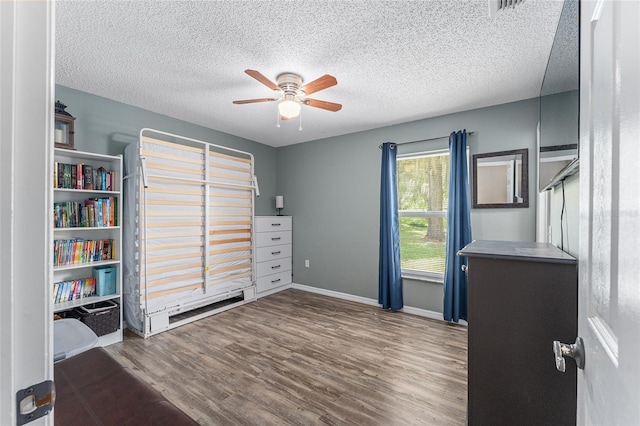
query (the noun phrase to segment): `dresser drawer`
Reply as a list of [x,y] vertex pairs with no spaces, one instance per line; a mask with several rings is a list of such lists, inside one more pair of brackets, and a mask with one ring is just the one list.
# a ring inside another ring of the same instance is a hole
[[286,231],[292,231],[292,221],[290,216],[273,216],[263,217],[257,216],[255,219],[255,226],[256,232],[263,232]]
[[274,260],[292,256],[292,244],[283,244],[285,245],[271,246],[261,247],[256,249],[256,261],[259,262]]
[[285,271],[290,271],[292,268],[291,256],[286,258],[278,259],[262,262],[257,263],[257,278]]
[[277,245],[288,244],[292,242],[292,231],[280,231],[278,232],[260,232],[256,233],[256,247],[261,247]]
[[291,271],[285,271],[279,273],[257,278],[256,287],[257,294],[280,286],[292,283],[292,276]]

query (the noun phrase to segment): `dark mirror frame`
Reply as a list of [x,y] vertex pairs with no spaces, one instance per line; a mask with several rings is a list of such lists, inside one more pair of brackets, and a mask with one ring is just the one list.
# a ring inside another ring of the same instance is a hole
[[[524,149],[495,152],[473,155],[473,208],[529,208],[529,170],[528,149]],[[521,181],[523,203],[498,203],[492,204],[488,203],[484,204],[478,204],[478,195],[477,164],[479,159],[494,157],[507,156],[510,155],[522,155]]]

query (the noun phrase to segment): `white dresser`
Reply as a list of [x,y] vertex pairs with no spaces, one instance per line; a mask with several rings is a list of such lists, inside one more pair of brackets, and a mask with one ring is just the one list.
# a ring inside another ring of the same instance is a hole
[[292,216],[255,216],[256,258],[257,296],[261,297],[279,290],[289,287],[292,281]]

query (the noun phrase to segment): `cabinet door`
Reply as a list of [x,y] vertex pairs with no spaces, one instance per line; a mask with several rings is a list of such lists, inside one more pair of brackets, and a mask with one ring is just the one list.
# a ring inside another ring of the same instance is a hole
[[560,339],[575,340],[577,329],[577,272],[576,265],[470,257],[468,269],[468,323],[468,387],[469,425],[500,424],[535,425],[547,424],[562,425],[574,425],[576,420],[576,364],[567,363],[567,370],[564,374],[557,371],[553,362],[552,340]]

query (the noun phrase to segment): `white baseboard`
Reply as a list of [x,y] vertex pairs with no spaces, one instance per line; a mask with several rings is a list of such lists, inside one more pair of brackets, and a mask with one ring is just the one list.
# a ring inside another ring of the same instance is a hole
[[266,296],[285,290],[292,287],[291,283],[278,287],[259,293],[255,296],[259,299]]
[[[325,289],[295,283],[291,283],[291,288],[323,295],[374,306],[380,306],[377,300],[373,299]],[[400,311],[402,312],[445,322],[443,318],[443,314],[439,312],[413,307],[406,306]],[[467,321],[460,320],[460,325],[467,325]]]

